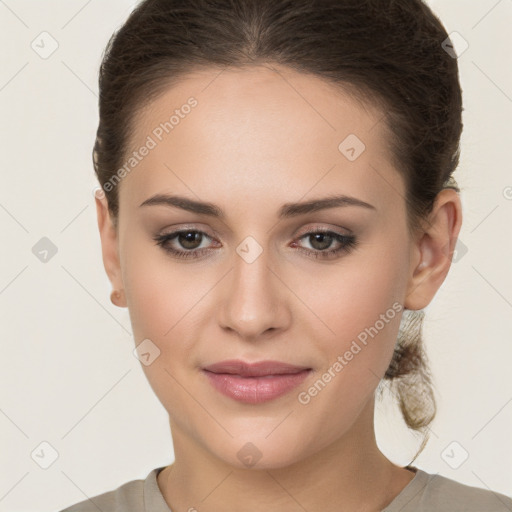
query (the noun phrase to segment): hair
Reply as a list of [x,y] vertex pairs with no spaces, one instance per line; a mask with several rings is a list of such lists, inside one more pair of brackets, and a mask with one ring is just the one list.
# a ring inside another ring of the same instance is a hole
[[[449,37],[441,22],[422,0],[143,0],[132,12],[125,23],[111,36],[103,55],[99,76],[99,123],[93,154],[95,171],[101,186],[105,191],[111,216],[116,224],[119,211],[118,187],[105,187],[125,160],[137,115],[148,104],[190,73],[202,69],[220,69],[275,64],[315,76],[337,86],[352,97],[380,109],[393,163],[405,182],[408,227],[411,233],[422,228],[432,210],[438,193],[448,187],[461,192],[452,175],[459,163],[459,142],[462,131],[462,94],[459,82],[457,59],[442,48]],[[437,412],[428,363],[422,345],[421,326],[424,311],[404,310],[399,334],[392,359],[384,379],[392,382],[405,424],[415,431],[425,432]],[[415,459],[425,446],[427,435]]]

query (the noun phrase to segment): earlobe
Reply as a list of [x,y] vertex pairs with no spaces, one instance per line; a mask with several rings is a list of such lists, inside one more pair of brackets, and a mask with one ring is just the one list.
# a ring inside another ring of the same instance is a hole
[[411,260],[410,277],[404,304],[405,308],[412,310],[419,310],[425,308],[431,301],[444,281],[451,266],[453,253],[462,222],[462,209],[458,192],[452,189],[443,189],[438,195],[422,236],[417,240],[413,248],[413,256]]
[[[118,241],[118,234],[110,213],[106,196],[102,191],[98,191],[95,195],[98,227],[100,236],[102,252],[102,258],[105,270],[114,290],[122,291],[124,288],[121,276]],[[124,301],[124,294],[122,294],[123,302],[116,301],[115,304],[121,307],[125,306]]]

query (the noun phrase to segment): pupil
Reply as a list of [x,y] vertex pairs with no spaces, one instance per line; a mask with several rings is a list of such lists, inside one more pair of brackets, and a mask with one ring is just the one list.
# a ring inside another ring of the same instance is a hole
[[[179,236],[185,238],[185,242],[181,244],[186,248],[194,248],[194,243],[196,243],[196,236],[200,235],[199,233],[195,232],[188,232],[184,234],[183,233]],[[192,246],[186,245],[188,244],[192,244]]]
[[[316,247],[317,249],[318,250],[325,249],[330,246],[332,240],[332,236],[329,235],[324,233],[320,233],[313,235],[315,243],[320,241],[320,247]],[[315,248],[315,244],[311,244],[314,246]]]

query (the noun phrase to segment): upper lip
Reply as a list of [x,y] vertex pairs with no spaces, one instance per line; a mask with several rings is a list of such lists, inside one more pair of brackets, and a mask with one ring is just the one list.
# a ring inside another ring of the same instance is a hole
[[267,360],[250,363],[239,360],[225,360],[208,366],[202,369],[215,373],[233,374],[248,377],[254,377],[271,375],[290,374],[297,373],[304,370],[309,370],[309,367],[299,366],[289,364],[278,361]]

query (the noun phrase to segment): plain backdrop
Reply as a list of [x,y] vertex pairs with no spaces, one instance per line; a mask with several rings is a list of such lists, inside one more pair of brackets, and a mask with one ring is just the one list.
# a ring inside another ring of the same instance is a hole
[[[134,354],[128,312],[109,303],[111,287],[103,268],[93,195],[96,182],[90,156],[97,126],[97,76],[102,52],[112,32],[121,25],[136,2],[127,0],[10,0],[0,3],[1,64],[0,68],[1,148],[0,224],[1,234],[0,305],[2,331],[0,417],[0,512],[51,511],[112,489],[132,479],[144,478],[151,469],[173,462],[173,454],[167,414],[152,391]],[[433,0],[429,2],[448,30],[470,46],[458,56],[465,106],[461,161],[456,176],[460,186],[464,218],[455,260],[445,282],[426,311],[424,333],[438,400],[438,414],[432,426],[429,443],[413,465],[467,484],[512,495],[512,238],[512,173],[510,164],[512,99],[512,69],[510,65],[512,13],[512,0]],[[376,425],[379,447],[394,463],[406,465],[415,454],[421,440],[408,432],[394,404],[385,401],[377,405]],[[39,260],[37,243],[51,248],[46,262]],[[52,45],[59,46],[45,59],[40,52],[52,50]]]

